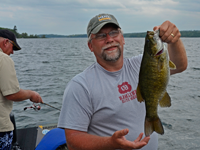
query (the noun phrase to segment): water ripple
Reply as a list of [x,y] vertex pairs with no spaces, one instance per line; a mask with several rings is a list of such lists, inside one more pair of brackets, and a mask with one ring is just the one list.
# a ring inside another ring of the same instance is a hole
[[[71,39],[65,38],[57,38],[53,39],[17,39],[22,49],[21,51],[17,51],[12,57],[14,61],[19,82],[22,89],[29,89],[37,91],[42,97],[43,101],[56,107],[61,109],[63,92],[70,79],[90,65],[95,61],[95,57],[90,51],[87,46],[87,38],[75,38]],[[168,92],[172,100],[172,106],[169,108],[159,108],[158,112],[163,124],[165,130],[165,134],[161,136],[159,134],[159,149],[171,150],[172,149],[180,150],[185,149],[200,149],[199,143],[200,139],[200,132],[199,128],[200,120],[199,113],[200,115],[200,97],[199,93],[200,89],[200,75],[199,70],[200,58],[199,60],[200,53],[199,46],[200,38],[183,38],[182,40],[186,48],[188,59],[188,68],[185,72],[171,76],[168,88]],[[49,122],[50,123],[57,123],[60,112],[42,104],[42,109],[38,111],[31,110],[23,111],[23,108],[33,104],[29,101],[22,101],[24,102],[14,103],[14,107],[13,111],[16,119],[18,128],[29,127]],[[143,52],[144,42],[144,38],[126,38],[125,41],[124,53],[125,57],[141,54]]]

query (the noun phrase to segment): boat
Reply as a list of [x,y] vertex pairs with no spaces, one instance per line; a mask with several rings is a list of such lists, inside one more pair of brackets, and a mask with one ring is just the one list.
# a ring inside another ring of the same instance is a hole
[[15,117],[14,119],[14,114],[11,113],[10,116],[12,122],[14,126],[13,137],[12,147],[11,150],[56,150],[63,149],[61,150],[67,149],[66,142],[65,133],[64,129],[58,128],[57,129],[57,124],[40,125],[33,127],[18,129],[16,128]]

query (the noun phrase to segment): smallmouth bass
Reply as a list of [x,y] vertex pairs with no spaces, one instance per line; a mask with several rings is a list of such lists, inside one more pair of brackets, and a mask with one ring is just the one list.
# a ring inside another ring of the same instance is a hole
[[139,102],[145,102],[146,109],[145,126],[145,135],[147,136],[151,135],[154,131],[160,134],[164,134],[164,130],[161,122],[159,117],[157,113],[158,104],[162,107],[170,107],[171,105],[171,99],[166,90],[168,83],[170,75],[170,69],[176,69],[176,67],[174,63],[169,60],[168,52],[167,48],[161,40],[159,36],[159,30],[155,30],[157,31],[147,31],[147,34],[145,39],[145,43],[143,56],[140,69],[139,76],[139,81],[136,93],[137,94],[137,98]]

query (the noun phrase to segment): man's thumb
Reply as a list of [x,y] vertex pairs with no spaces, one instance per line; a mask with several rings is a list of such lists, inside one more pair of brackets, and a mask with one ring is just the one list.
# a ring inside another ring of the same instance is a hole
[[161,26],[156,26],[152,29],[155,31],[159,29],[160,27]]
[[129,129],[124,129],[122,130],[121,131],[120,137],[121,135],[121,137],[127,135],[129,131]]

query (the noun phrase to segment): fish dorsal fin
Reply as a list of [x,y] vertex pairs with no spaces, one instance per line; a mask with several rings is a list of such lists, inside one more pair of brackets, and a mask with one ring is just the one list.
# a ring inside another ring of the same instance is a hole
[[169,59],[169,68],[172,69],[176,69],[176,65],[171,61]]
[[166,91],[163,97],[159,102],[159,105],[162,107],[170,107],[171,105],[171,99],[167,92]]
[[140,103],[144,101],[141,95],[140,89],[138,84],[138,86],[136,92],[137,98]]

